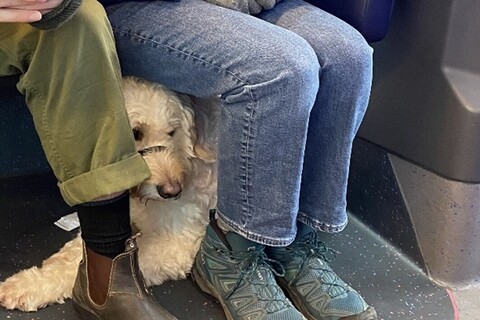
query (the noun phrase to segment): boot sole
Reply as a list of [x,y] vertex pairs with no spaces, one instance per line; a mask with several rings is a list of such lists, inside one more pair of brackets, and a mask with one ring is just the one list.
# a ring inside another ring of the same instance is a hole
[[[309,320],[318,320],[314,316],[310,314],[308,310],[306,309],[302,300],[297,294],[288,288],[288,286],[283,279],[277,279],[278,285],[282,288],[285,293],[292,301],[295,307]],[[374,308],[369,306],[366,310],[359,314],[349,316],[345,317],[339,318],[339,320],[377,320],[377,314]]]
[[73,301],[72,305],[73,305],[74,312],[79,319],[86,320],[101,320],[101,317],[93,313],[87,309],[83,307],[79,304],[77,302]]

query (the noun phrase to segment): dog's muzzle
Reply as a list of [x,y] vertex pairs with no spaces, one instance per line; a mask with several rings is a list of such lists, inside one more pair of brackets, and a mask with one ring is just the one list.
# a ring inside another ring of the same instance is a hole
[[[156,186],[157,191],[160,196],[165,199],[178,199],[182,191],[182,186],[178,182],[174,182],[158,186]],[[158,146],[154,146],[143,148],[137,152],[142,156],[153,153],[165,151],[167,148],[164,146],[156,145]]]

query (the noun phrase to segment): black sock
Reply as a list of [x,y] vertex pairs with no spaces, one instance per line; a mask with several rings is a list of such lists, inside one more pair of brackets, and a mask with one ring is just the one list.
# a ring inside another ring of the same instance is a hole
[[78,214],[83,239],[87,247],[100,254],[112,258],[125,251],[125,241],[130,237],[132,232],[130,223],[129,196],[129,192],[125,193],[115,198],[96,202],[91,202],[79,205],[74,207]]

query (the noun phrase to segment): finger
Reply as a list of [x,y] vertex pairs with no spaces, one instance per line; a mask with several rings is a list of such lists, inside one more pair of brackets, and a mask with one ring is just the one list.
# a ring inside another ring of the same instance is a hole
[[47,0],[0,0],[0,8],[4,8],[14,6],[18,6],[29,5],[37,3],[43,3],[49,1]]
[[28,10],[8,9],[0,8],[0,22],[19,22],[28,23],[37,21],[41,20],[42,16],[42,14],[38,11],[32,10]]
[[11,6],[4,9],[10,9],[29,10],[33,10],[37,11],[44,10],[52,9],[58,6],[59,2],[49,1],[48,2],[42,3],[31,4],[27,5],[17,6]]
[[257,0],[260,5],[261,5],[264,10],[267,10],[271,9],[275,6],[276,2],[275,0]]

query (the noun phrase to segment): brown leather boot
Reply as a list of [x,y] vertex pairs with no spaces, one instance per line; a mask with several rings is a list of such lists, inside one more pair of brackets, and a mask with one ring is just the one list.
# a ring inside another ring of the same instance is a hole
[[73,305],[75,312],[80,319],[85,320],[154,320],[175,320],[176,318],[169,313],[158,304],[150,291],[145,285],[138,266],[138,248],[134,237],[130,237],[126,242],[126,251],[113,259],[110,274],[109,287],[107,293],[105,302],[99,305],[92,301],[89,293],[88,262],[85,246],[84,247],[84,258],[80,263],[76,280],[73,290]]

